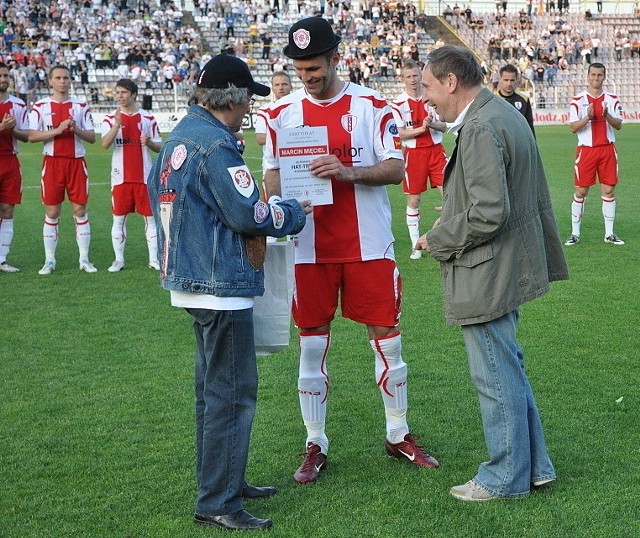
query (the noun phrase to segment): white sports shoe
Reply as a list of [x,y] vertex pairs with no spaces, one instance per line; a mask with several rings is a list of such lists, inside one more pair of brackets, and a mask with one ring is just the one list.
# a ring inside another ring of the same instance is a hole
[[39,270],[38,274],[41,275],[49,275],[55,271],[55,266],[56,268],[55,262],[51,261],[46,261],[44,265],[41,270]]
[[108,269],[109,272],[117,272],[121,271],[124,267],[124,261],[117,260],[116,259]]
[[93,273],[97,272],[97,269],[90,261],[86,260],[81,260],[79,263],[79,267],[80,271],[84,271],[88,273]]
[[160,271],[160,265],[158,261],[156,260],[152,260],[154,261],[149,261],[149,265],[148,263],[149,268]]
[[5,261],[1,263],[0,264],[0,272],[15,273],[20,271],[19,269],[11,265]]
[[422,255],[422,252],[423,251],[414,249],[411,254],[410,257],[410,259],[421,259]]

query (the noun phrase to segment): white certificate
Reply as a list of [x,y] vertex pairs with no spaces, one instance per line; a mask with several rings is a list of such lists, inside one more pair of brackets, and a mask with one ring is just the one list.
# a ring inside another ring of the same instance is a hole
[[331,182],[330,178],[319,178],[309,173],[309,164],[314,158],[329,154],[327,126],[319,127],[304,127],[278,130],[278,151],[280,167],[280,175],[282,195],[282,199],[294,198],[299,201],[310,200],[313,205],[332,205],[333,197]]

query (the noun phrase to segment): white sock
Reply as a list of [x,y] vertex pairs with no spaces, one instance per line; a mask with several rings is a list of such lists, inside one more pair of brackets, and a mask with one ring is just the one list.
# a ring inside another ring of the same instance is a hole
[[414,209],[407,206],[406,211],[406,221],[412,246],[414,248],[420,236],[419,230],[420,214],[420,208]]
[[153,216],[144,217],[145,225],[145,235],[147,243],[149,255],[149,262],[158,262],[157,228],[156,227],[155,221]]
[[613,234],[613,230],[616,210],[616,202],[615,198],[609,198],[602,196],[602,213],[604,218],[605,230],[605,237],[608,237]]
[[408,405],[407,398],[407,365],[403,361],[401,355],[401,336],[399,332],[389,337],[370,340],[370,344],[375,354],[375,372],[376,382],[380,389],[385,409],[387,438],[393,444],[401,442],[409,431],[406,418]]
[[572,222],[572,235],[580,236],[581,223],[584,211],[584,198],[579,197],[574,195],[573,201],[571,206]]
[[308,333],[300,335],[300,359],[298,385],[299,402],[304,423],[307,430],[306,444],[312,443],[319,445],[323,454],[327,454],[329,442],[325,432],[329,378],[326,372],[326,359],[330,345],[330,332],[324,333]]
[[51,262],[55,263],[55,256],[59,237],[58,226],[59,218],[52,218],[45,216],[43,228],[43,239],[45,254],[45,260]]
[[76,240],[79,251],[79,261],[89,260],[89,250],[91,234],[89,219],[88,214],[85,213],[85,215],[81,217],[76,217],[74,216],[76,232]]
[[6,262],[6,259],[10,250],[10,246],[13,238],[14,233],[13,224],[13,219],[0,219],[0,263]]
[[124,253],[126,242],[126,215],[120,216],[114,215],[113,218],[112,228],[111,232],[112,244],[115,255],[115,260],[118,261],[124,262]]

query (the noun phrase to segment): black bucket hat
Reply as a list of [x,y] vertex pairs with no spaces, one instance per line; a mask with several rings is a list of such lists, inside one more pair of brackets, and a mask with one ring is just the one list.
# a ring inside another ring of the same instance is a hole
[[313,17],[305,18],[297,22],[289,28],[288,41],[288,45],[284,47],[283,52],[287,57],[294,59],[300,59],[313,57],[321,55],[329,51],[335,47],[340,43],[342,38],[334,33],[330,23],[325,18],[313,16]]

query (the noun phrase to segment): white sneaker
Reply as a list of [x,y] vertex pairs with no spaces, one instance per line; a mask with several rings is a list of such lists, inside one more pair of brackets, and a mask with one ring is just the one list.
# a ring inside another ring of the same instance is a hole
[[415,259],[413,260],[420,259],[421,259],[422,255],[422,252],[423,251],[414,249],[411,254],[410,257],[410,259]]
[[124,261],[117,260],[116,259],[108,269],[109,272],[117,272],[121,271],[124,267]]
[[0,272],[15,273],[20,271],[19,269],[13,266],[12,266],[5,261],[1,263],[0,264]]
[[88,273],[93,273],[97,272],[97,269],[90,261],[86,260],[81,260],[79,263],[79,267],[80,271],[84,271]]
[[38,274],[41,275],[49,275],[55,271],[55,266],[56,268],[55,262],[51,261],[46,261],[44,265],[41,270],[39,270]]
[[616,245],[623,245],[626,243],[614,234],[610,234],[612,235],[607,236],[604,238],[604,242]]
[[148,263],[149,268],[160,271],[160,265],[158,261],[156,260],[152,260],[154,261],[149,261],[149,265]]

